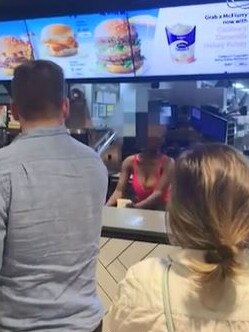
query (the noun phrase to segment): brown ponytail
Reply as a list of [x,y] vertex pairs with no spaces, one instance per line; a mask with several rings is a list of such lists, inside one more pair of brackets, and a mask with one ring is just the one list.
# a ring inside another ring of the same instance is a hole
[[223,281],[227,277],[234,278],[242,267],[239,258],[239,254],[247,245],[249,238],[249,169],[247,161],[236,151],[230,147],[222,145],[209,145],[198,147],[179,158],[176,164],[171,201],[169,207],[169,217],[171,229],[176,240],[182,247],[187,248],[201,249],[204,253],[204,260],[191,259],[188,266],[193,272],[201,287],[205,284],[210,284]]

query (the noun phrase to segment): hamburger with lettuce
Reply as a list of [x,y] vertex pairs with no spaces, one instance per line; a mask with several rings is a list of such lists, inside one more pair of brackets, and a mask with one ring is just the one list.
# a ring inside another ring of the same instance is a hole
[[142,67],[144,60],[143,56],[141,54],[141,42],[134,26],[130,25],[126,19],[111,19],[102,22],[96,27],[94,35],[96,52],[97,54],[98,63],[102,69],[111,73],[124,74],[129,74]]

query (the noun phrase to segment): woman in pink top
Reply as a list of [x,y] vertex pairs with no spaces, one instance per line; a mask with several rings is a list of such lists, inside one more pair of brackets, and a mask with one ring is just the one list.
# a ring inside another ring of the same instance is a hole
[[161,148],[165,134],[165,128],[157,125],[156,130],[150,132],[147,141],[147,147],[139,154],[128,157],[123,163],[118,185],[115,191],[107,203],[108,206],[116,206],[119,199],[124,197],[129,180],[131,178],[131,183],[134,194],[134,200],[128,207],[147,209],[165,209],[167,203],[169,198],[170,186],[170,181],[174,167],[174,161],[167,156],[161,153]]

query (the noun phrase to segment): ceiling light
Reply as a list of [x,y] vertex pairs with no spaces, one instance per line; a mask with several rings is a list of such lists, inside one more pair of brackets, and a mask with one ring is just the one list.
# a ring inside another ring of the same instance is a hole
[[245,88],[241,90],[244,92],[249,93],[249,88]]

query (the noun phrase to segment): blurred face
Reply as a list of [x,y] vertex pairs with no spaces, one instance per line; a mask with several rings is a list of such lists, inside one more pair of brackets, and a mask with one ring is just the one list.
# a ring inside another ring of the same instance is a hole
[[147,146],[147,150],[151,151],[155,151],[160,149],[162,146],[164,142],[165,138],[166,130],[165,126],[155,125],[151,125],[148,129]]

